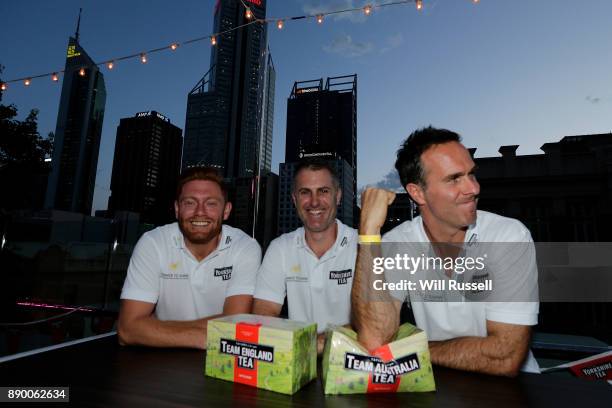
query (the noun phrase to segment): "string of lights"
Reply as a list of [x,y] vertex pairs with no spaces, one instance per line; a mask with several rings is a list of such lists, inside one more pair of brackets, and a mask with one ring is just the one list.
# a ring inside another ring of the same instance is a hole
[[[419,12],[423,9],[424,0],[404,0],[392,1],[381,3],[368,3],[361,7],[341,9],[312,14],[282,17],[271,17],[263,19],[256,18],[250,7],[242,0],[240,1],[245,10],[245,17],[248,21],[247,23],[233,27],[227,30],[196,38],[191,39],[181,42],[174,42],[169,45],[124,56],[109,59],[95,64],[97,66],[105,66],[109,70],[114,69],[117,62],[137,58],[144,64],[148,62],[148,56],[151,54],[164,51],[175,51],[181,46],[203,41],[209,41],[212,46],[216,46],[219,38],[232,32],[254,24],[259,24],[274,23],[279,30],[283,29],[287,21],[291,21],[307,19],[313,19],[319,24],[323,24],[325,17],[339,14],[348,13],[361,12],[368,16],[372,14],[376,9],[413,3]],[[53,82],[59,82],[59,74],[64,74],[66,70],[57,70],[52,72],[18,78],[0,82],[0,89],[3,91],[7,90],[8,84],[13,83],[22,82],[24,86],[30,86],[33,80],[39,78],[50,77]],[[85,76],[87,66],[83,66],[79,68],[79,76]],[[472,3],[477,4],[480,0],[471,0]]]

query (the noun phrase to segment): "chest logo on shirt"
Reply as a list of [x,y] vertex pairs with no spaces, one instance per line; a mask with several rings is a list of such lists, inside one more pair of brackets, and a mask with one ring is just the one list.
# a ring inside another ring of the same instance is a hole
[[174,270],[173,271],[177,270],[180,264],[180,262],[171,262],[169,266],[170,270]]
[[231,277],[233,266],[227,266],[229,267],[215,268],[214,271],[214,276],[217,277],[221,277],[223,281],[231,279]]
[[332,280],[337,280],[337,284],[339,285],[343,285],[347,284],[349,279],[353,277],[353,273],[352,269],[345,269],[347,270],[335,271],[330,271],[329,274],[329,279]]

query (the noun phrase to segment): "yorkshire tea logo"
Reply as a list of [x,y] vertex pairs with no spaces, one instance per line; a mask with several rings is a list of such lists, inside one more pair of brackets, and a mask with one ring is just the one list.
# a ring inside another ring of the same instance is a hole
[[330,271],[329,274],[329,279],[332,280],[336,280],[338,285],[340,285],[347,284],[348,280],[348,279],[352,278],[352,269],[345,269],[347,270],[335,271]]
[[358,371],[367,372],[372,374],[372,384],[394,384],[396,381],[396,377],[419,369],[420,365],[416,353],[411,354],[398,359],[384,363],[380,358],[372,356],[366,356],[349,353],[345,354],[345,368]]
[[222,277],[222,280],[229,280],[231,277],[233,266],[228,266],[230,267],[216,268],[214,270],[214,276],[217,277]]
[[237,357],[237,366],[241,368],[254,369],[255,367],[254,360],[273,363],[274,359],[274,348],[270,346],[256,344],[220,338],[220,352],[224,354],[235,356]]
[[69,45],[68,47],[67,54],[67,58],[69,58],[76,57],[81,55],[81,53],[76,51],[76,46],[74,45]]

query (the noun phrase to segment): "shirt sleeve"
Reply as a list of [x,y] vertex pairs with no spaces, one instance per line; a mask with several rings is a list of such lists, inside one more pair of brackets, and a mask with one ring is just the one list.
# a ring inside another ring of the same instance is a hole
[[258,272],[257,281],[254,297],[258,299],[269,301],[279,304],[283,304],[286,294],[286,283],[284,273],[282,250],[278,240],[274,240],[268,248]]
[[523,227],[519,242],[499,243],[490,244],[495,246],[493,251],[503,253],[494,267],[493,276],[493,284],[497,286],[494,290],[493,301],[487,302],[485,309],[486,319],[498,322],[521,325],[536,325],[538,321],[539,304],[538,291],[538,276],[535,247],[529,231]]
[[120,298],[141,301],[156,304],[159,297],[159,283],[160,265],[159,252],[154,240],[148,234],[144,234],[140,239],[135,247],[130,260],[126,277]]
[[237,295],[253,295],[255,289],[257,273],[261,260],[261,248],[255,239],[249,239],[244,246],[236,255],[233,263],[232,276],[226,291],[226,297]]

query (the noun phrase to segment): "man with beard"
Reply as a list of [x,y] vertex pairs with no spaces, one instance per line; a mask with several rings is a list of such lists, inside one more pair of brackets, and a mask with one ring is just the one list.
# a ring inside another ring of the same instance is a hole
[[296,168],[293,182],[292,199],[303,226],[292,232],[284,234],[271,242],[258,273],[253,310],[253,314],[279,316],[285,297],[287,297],[289,319],[316,322],[319,333],[319,353],[324,345],[324,331],[328,324],[341,325],[349,324],[350,318],[350,295],[356,256],[357,238],[356,230],[345,225],[335,218],[342,194],[338,178],[334,171],[328,164],[318,161],[302,161]]
[[131,344],[161,347],[176,347],[205,348],[207,321],[218,316],[250,312],[257,271],[261,258],[261,250],[257,242],[240,230],[223,224],[230,214],[232,206],[227,197],[227,189],[220,174],[214,168],[195,167],[184,170],[179,179],[175,204],[175,212],[178,223],[169,224],[145,233],[138,242],[132,255],[122,292],[118,328],[119,343],[123,345]]
[[[354,320],[360,342],[371,351],[389,342],[397,331],[402,301],[410,300],[417,325],[428,334],[432,363],[458,369],[514,377],[521,368],[525,371],[538,371],[537,363],[529,351],[531,326],[537,324],[539,302],[522,299],[537,300],[537,270],[534,247],[529,230],[519,221],[483,211],[476,211],[480,187],[475,176],[475,165],[469,152],[460,142],[460,136],[451,131],[429,127],[412,132],[398,152],[396,166],[402,184],[418,206],[421,215],[412,221],[406,221],[382,237],[382,242],[397,243],[430,243],[440,258],[440,248],[462,247],[466,248],[475,243],[504,243],[505,280],[519,283],[528,296],[518,300],[516,296],[500,301],[440,301],[437,293],[429,300],[407,290],[391,290],[387,299],[384,294],[378,293],[376,298],[368,298],[367,291],[373,286],[371,280],[379,279],[381,275],[372,275],[372,258],[382,253],[380,231],[385,220],[388,206],[394,200],[395,194],[383,189],[367,189],[362,196],[361,222],[359,229],[359,251],[352,297]],[[386,282],[392,284],[409,279],[408,275],[418,271],[409,271],[389,270],[385,275]],[[429,270],[420,268],[428,273],[441,274],[453,279],[459,279],[457,269]]]

